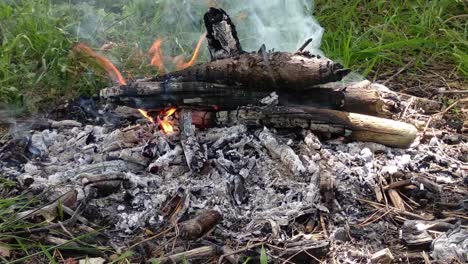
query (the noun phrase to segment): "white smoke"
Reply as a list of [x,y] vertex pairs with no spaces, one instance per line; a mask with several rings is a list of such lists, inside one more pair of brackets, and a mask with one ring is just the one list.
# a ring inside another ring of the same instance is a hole
[[313,39],[307,49],[314,53],[320,53],[320,46],[323,33],[323,29],[312,15],[313,11],[313,1],[307,0],[240,0],[236,1],[226,1],[221,6],[231,17],[236,25],[238,33],[242,45],[245,50],[256,50],[264,43],[268,50],[273,49],[277,51],[295,51],[309,38]]
[[[309,0],[220,0],[202,1],[198,0],[164,1],[157,2],[161,5],[162,10],[159,22],[161,22],[168,27],[160,28],[159,34],[168,35],[178,32],[188,35],[189,33],[194,37],[193,41],[196,41],[200,35],[205,30],[202,24],[204,12],[211,6],[224,9],[228,13],[235,24],[242,47],[245,51],[255,51],[259,49],[262,44],[266,45],[267,50],[286,51],[292,52],[298,49],[308,38],[312,38],[313,40],[306,49],[314,53],[321,54],[320,47],[323,33],[323,29],[312,15],[313,11],[313,1]],[[182,25],[185,30],[180,30]]]

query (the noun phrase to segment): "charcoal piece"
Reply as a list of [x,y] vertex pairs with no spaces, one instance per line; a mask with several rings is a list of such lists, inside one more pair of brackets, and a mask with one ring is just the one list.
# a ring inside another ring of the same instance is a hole
[[211,60],[223,59],[239,55],[244,53],[241,47],[237,34],[236,28],[229,16],[223,9],[219,9],[210,7],[208,11],[204,14],[204,21],[207,32],[206,39],[207,37],[209,53],[210,51]]

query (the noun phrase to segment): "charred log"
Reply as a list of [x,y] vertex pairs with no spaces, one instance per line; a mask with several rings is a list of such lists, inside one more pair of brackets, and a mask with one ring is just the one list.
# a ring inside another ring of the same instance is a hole
[[186,69],[170,73],[154,78],[153,81],[166,81],[191,82],[196,81],[232,85],[241,85],[249,87],[255,87],[258,89],[268,89],[285,87],[289,90],[300,90],[306,87],[340,80],[350,72],[340,64],[318,55],[302,54],[298,54],[287,52],[279,52],[265,53],[244,53],[238,56],[221,59],[201,64],[195,65]]
[[[252,88],[200,82],[138,82],[130,85],[118,87],[113,87],[101,90],[101,97],[108,99],[118,104],[122,104],[137,108],[157,110],[172,106],[202,108],[209,110],[215,106],[220,110],[234,110],[240,106],[253,105],[258,105],[262,99],[268,96],[272,90],[259,90]],[[401,103],[398,96],[394,93],[368,81],[347,84],[333,83],[314,86],[300,91],[277,91],[279,105],[305,105],[320,108],[332,109],[384,117],[388,117],[401,111]]]

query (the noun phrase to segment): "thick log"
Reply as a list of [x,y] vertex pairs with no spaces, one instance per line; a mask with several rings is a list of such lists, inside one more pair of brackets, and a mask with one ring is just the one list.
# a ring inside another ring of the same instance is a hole
[[[100,93],[102,98],[110,99],[118,104],[122,104],[137,108],[157,110],[165,108],[169,106],[192,107],[211,109],[215,106],[220,110],[234,110],[240,106],[253,105],[259,105],[262,98],[266,97],[274,90],[259,90],[247,87],[225,85],[201,82],[139,82],[128,85],[103,89]],[[307,88],[301,91],[277,91],[280,105],[303,105],[371,115],[383,117],[388,117],[401,111],[401,103],[398,96],[393,92],[381,88],[367,81],[346,84],[334,83],[319,85]]]
[[257,53],[244,53],[238,56],[213,61],[195,65],[186,69],[153,78],[152,81],[168,81],[191,82],[196,81],[232,85],[239,85],[261,89],[269,89],[281,87],[287,87],[288,91],[295,90],[302,90],[304,87],[331,82],[338,81],[350,72],[348,69],[344,69],[342,65],[320,56],[306,53],[298,54],[287,52]]
[[313,131],[342,135],[352,140],[374,142],[393,147],[406,148],[412,144],[417,135],[417,130],[413,125],[402,122],[360,114],[350,113],[340,111],[301,106],[293,107],[285,107],[280,106],[271,108],[249,107],[244,107],[234,111],[220,111],[216,113],[200,112],[193,116],[193,123],[200,126],[224,125],[228,126],[240,124],[256,127],[260,127],[265,126],[279,128],[300,128],[309,129]]
[[156,80],[166,80],[175,78],[179,81],[199,81],[234,85],[253,86],[259,88],[266,88],[288,86],[288,90],[293,90],[312,85],[340,80],[350,71],[342,68],[343,66],[328,59],[313,55],[306,52],[291,53],[287,52],[266,52],[264,48],[257,52],[247,53],[243,51],[239,42],[235,26],[226,12],[222,9],[210,8],[204,16],[205,26],[207,30],[208,48],[210,52],[212,61],[207,63],[197,65],[156,78]]

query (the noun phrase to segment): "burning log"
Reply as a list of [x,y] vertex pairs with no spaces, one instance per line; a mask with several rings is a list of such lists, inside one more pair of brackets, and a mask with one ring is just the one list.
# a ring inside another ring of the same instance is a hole
[[402,122],[381,118],[359,114],[303,106],[289,107],[278,106],[269,108],[251,107],[244,107],[234,111],[220,111],[215,114],[211,113],[201,112],[192,119],[194,123],[201,126],[226,125],[230,125],[243,124],[249,126],[260,127],[265,126],[279,128],[302,128],[324,133],[339,134],[353,140],[374,142],[393,147],[408,148],[417,136],[417,129],[412,125]]
[[[256,89],[252,87],[233,86],[202,82],[151,82],[143,81],[123,86],[104,89],[100,92],[102,98],[109,99],[116,103],[138,108],[157,110],[173,105],[210,109],[216,108],[222,110],[234,110],[240,106],[253,105],[258,105],[260,101],[271,93],[274,89]],[[366,80],[361,82],[345,84],[333,83],[314,86],[300,91],[292,91],[282,90],[276,91],[279,101],[279,105],[304,105],[322,108],[331,109],[383,117],[388,117],[400,111],[401,103],[398,96],[392,92]]]
[[152,79],[152,81],[163,81],[192,82],[197,81],[231,85],[240,84],[247,87],[255,87],[259,89],[282,88],[286,87],[290,90],[298,91],[311,86],[340,80],[349,73],[349,70],[343,68],[343,66],[326,58],[306,53],[302,54],[297,54],[288,52],[258,53],[244,53],[236,57],[226,58],[192,66],[183,70],[169,73]]
[[313,85],[341,80],[346,75],[350,72],[341,65],[328,59],[305,52],[292,53],[288,52],[275,52],[267,53],[264,48],[257,52],[247,53],[242,50],[235,27],[228,15],[222,9],[210,8],[204,17],[205,26],[207,30],[208,48],[210,52],[212,61],[207,63],[196,65],[183,70],[170,73],[153,79],[155,81],[175,80],[181,82],[199,81],[232,85],[242,84],[243,86],[260,88],[283,87],[287,86],[289,90],[298,90]]

